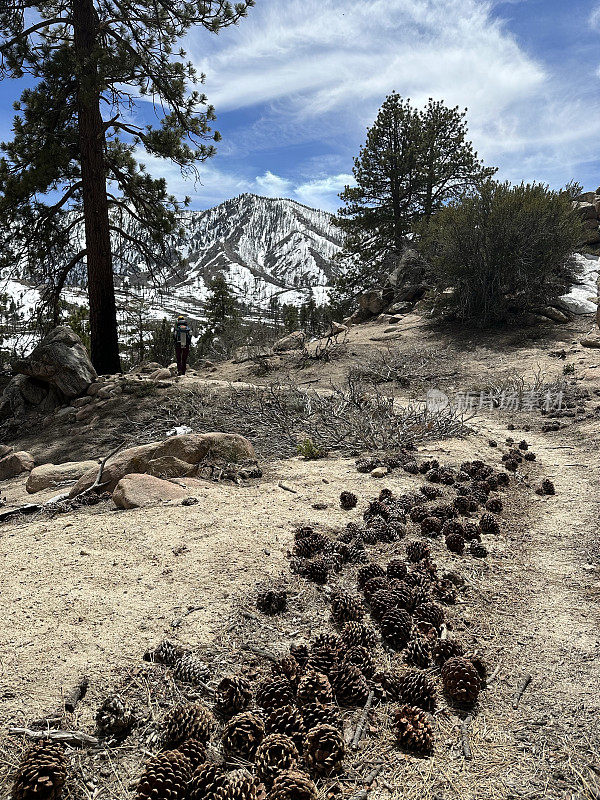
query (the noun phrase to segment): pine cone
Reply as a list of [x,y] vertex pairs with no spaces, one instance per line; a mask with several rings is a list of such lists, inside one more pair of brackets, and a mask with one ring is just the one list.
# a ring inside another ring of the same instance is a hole
[[305,578],[310,581],[320,585],[326,584],[329,576],[329,566],[325,563],[323,559],[317,559],[313,561],[310,561],[305,565],[302,573]]
[[366,600],[369,602],[374,594],[378,591],[384,589],[391,589],[390,581],[386,578],[380,576],[369,579],[363,587],[363,592]]
[[443,494],[442,490],[433,485],[425,484],[420,487],[420,492],[424,495],[427,500],[432,500],[441,497]]
[[227,786],[228,782],[227,772],[220,766],[216,764],[207,762],[199,765],[195,770],[191,778],[188,791],[187,800],[213,800],[217,792]]
[[487,665],[479,651],[476,650],[465,653],[464,657],[471,662],[477,671],[480,679],[482,688],[486,687],[487,677]]
[[376,517],[382,517],[386,522],[389,517],[389,508],[385,501],[389,499],[387,495],[381,496],[380,494],[380,499],[376,500],[370,502],[368,507],[363,514],[363,518],[366,522]]
[[190,764],[191,773],[202,763],[206,760],[206,753],[207,749],[206,744],[193,739],[188,739],[178,746],[177,751],[187,758]]
[[377,458],[373,457],[367,457],[356,460],[356,468],[359,473],[370,473],[374,469],[381,465],[381,462]]
[[231,716],[239,713],[245,710],[251,702],[252,696],[251,684],[246,678],[239,676],[227,676],[221,680],[215,692],[215,704],[218,711],[227,716]]
[[339,730],[343,730],[343,721],[339,710],[337,706],[331,703],[327,704],[317,703],[308,703],[301,708],[305,729],[307,732],[313,728],[322,725],[327,725],[335,727]]
[[404,463],[403,467],[404,471],[410,474],[414,475],[418,474],[419,470],[417,462],[415,460],[411,460]]
[[444,690],[451,699],[460,703],[465,703],[469,704],[474,703],[477,699],[481,685],[481,681],[477,670],[470,661],[463,657],[454,657],[445,662],[442,668],[441,674]]
[[293,689],[289,681],[284,676],[274,676],[263,681],[259,686],[256,693],[256,704],[268,711],[294,703],[294,694]]
[[415,587],[412,591],[411,597],[412,603],[412,608],[415,608],[423,604],[431,602],[431,587],[422,585]]
[[359,599],[354,597],[347,593],[343,592],[338,592],[332,596],[332,615],[337,625],[342,625],[349,621],[362,621],[364,614],[364,610],[362,604]]
[[267,734],[281,734],[286,736],[293,740],[299,751],[302,751],[305,729],[303,717],[299,710],[293,705],[288,705],[274,710],[267,718],[265,728]]
[[465,547],[465,539],[461,534],[457,533],[450,533],[445,539],[445,543],[448,550],[453,553],[460,555],[463,554]]
[[402,649],[408,641],[410,636],[412,625],[412,620],[408,612],[402,609],[390,609],[384,616],[381,621],[381,632],[383,637],[388,644],[398,650]]
[[303,670],[294,656],[290,654],[273,663],[272,670],[274,675],[284,676],[289,681],[293,688],[295,688],[302,674]]
[[371,597],[370,604],[371,613],[374,619],[380,621],[389,610],[400,606],[400,599],[396,592],[390,589],[391,590],[381,590],[377,592]]
[[124,700],[119,695],[113,695],[108,697],[99,708],[95,716],[97,730],[103,736],[113,736],[118,737],[126,735],[134,723],[134,719],[130,709]]
[[471,522],[469,522],[464,525],[464,530],[463,535],[466,541],[471,541],[476,539],[479,540],[481,536],[481,533],[478,526]]
[[282,613],[286,610],[287,604],[287,592],[283,590],[268,590],[260,593],[257,597],[257,609],[261,612],[268,615],[274,615]]
[[304,757],[309,770],[319,775],[326,776],[336,773],[341,769],[344,753],[344,741],[342,735],[335,727],[328,725],[320,725],[309,730],[305,739],[304,750]]
[[443,522],[438,516],[426,516],[421,522],[421,533],[425,536],[435,537],[441,533]]
[[384,673],[381,678],[381,683],[389,698],[395,701],[417,707],[429,712],[434,710],[436,703],[436,689],[434,680],[418,670],[411,669],[402,674],[392,673]]
[[307,666],[308,669],[327,675],[331,672],[337,661],[337,648],[326,644],[321,647],[312,647]]
[[331,633],[319,633],[311,643],[311,649],[324,648],[328,648],[334,651],[340,646],[340,641],[338,635]]
[[365,677],[358,667],[350,664],[339,667],[332,671],[330,680],[335,697],[339,705],[348,706],[364,705],[369,693],[369,688]]
[[378,638],[374,629],[369,626],[359,622],[348,622],[343,628],[341,632],[340,639],[342,646],[348,649],[359,646],[369,648],[373,647],[376,643]]
[[67,778],[67,759],[62,746],[50,740],[39,740],[32,744],[25,754],[18,766],[14,779],[12,793],[13,800],[56,800],[60,797]]
[[497,521],[493,515],[489,513],[484,513],[481,517],[479,521],[479,528],[483,533],[498,534],[500,529]]
[[406,577],[407,571],[407,567],[404,561],[400,559],[393,559],[388,563],[386,571],[388,579],[402,581]]
[[470,513],[470,501],[468,496],[464,495],[459,495],[453,500],[453,505],[459,514],[466,516]]
[[223,751],[227,757],[238,757],[249,761],[253,761],[256,750],[264,737],[265,729],[262,720],[255,714],[248,712],[243,712],[229,720],[225,725],[222,736]]
[[324,535],[320,533],[312,533],[308,535],[296,540],[294,548],[294,554],[302,558],[309,558],[323,552],[330,543],[330,540]]
[[290,647],[290,653],[295,659],[298,663],[301,669],[305,668],[308,661],[309,655],[309,651],[307,646],[304,642],[297,645],[293,644]]
[[526,461],[530,461],[531,462],[536,460],[536,454],[532,451],[530,451],[525,453],[524,457]]
[[367,563],[368,559],[362,539],[357,538],[351,546],[350,545],[348,556],[348,563],[364,564]]
[[298,749],[290,737],[279,734],[272,734],[265,737],[256,752],[257,778],[269,788],[279,773],[294,768],[298,765],[299,757]]
[[431,649],[428,641],[421,636],[417,636],[408,642],[404,656],[407,663],[412,664],[423,669],[427,669],[431,663]]
[[424,519],[428,517],[430,512],[427,506],[417,504],[411,508],[409,516],[412,522],[417,524],[422,523]]
[[269,796],[269,800],[317,800],[318,792],[314,783],[305,773],[294,770],[290,770],[280,774],[276,779]]
[[439,630],[442,626],[444,622],[444,611],[443,607],[436,603],[428,602],[427,603],[423,603],[415,608],[414,615],[415,620],[421,620],[429,622]]
[[449,659],[459,656],[462,656],[464,652],[464,648],[457,640],[451,639],[437,639],[434,643],[432,649],[432,655],[434,663],[439,667],[443,666]]
[[421,709],[406,705],[398,708],[394,715],[394,725],[399,745],[407,750],[423,754],[428,754],[433,750],[434,738],[433,728],[427,716]]
[[496,513],[500,513],[503,509],[503,504],[501,499],[497,497],[491,498],[486,502],[485,507],[488,512]]
[[239,776],[229,780],[227,784],[216,792],[214,796],[214,800],[264,800],[266,796],[265,786],[256,779],[242,772]]
[[340,498],[340,505],[343,510],[350,510],[356,507],[358,502],[358,499],[356,495],[349,491],[342,491]]
[[406,552],[408,560],[413,563],[416,563],[431,556],[431,549],[429,545],[420,541],[415,541],[408,544],[406,548]]
[[474,557],[480,558],[484,558],[488,556],[488,551],[486,547],[482,544],[476,540],[472,540],[470,544],[469,551],[470,555]]
[[370,653],[365,647],[358,646],[348,649],[344,654],[342,660],[342,666],[346,667],[352,665],[358,667],[361,672],[366,678],[370,678],[373,674],[374,670],[374,663]]
[[175,643],[168,639],[164,639],[156,648],[153,652],[146,655],[144,659],[164,664],[173,667],[182,656],[189,652],[183,647]]
[[207,742],[214,728],[214,719],[209,709],[200,703],[183,703],[172,708],[166,715],[162,722],[163,742],[166,747],[175,747],[187,739],[195,739],[201,742]]
[[333,693],[330,682],[326,675],[312,670],[309,670],[303,677],[298,684],[297,697],[297,703],[301,706],[316,702],[324,704],[329,704],[333,702]]
[[136,790],[136,800],[154,800],[158,797],[162,800],[182,800],[186,797],[188,784],[192,773],[192,769],[189,759],[177,750],[159,754],[150,759],[146,764]]
[[382,567],[372,562],[367,564],[366,564],[359,569],[357,573],[357,580],[358,588],[362,590],[367,582],[372,578],[378,577],[385,578],[386,574]]
[[542,480],[540,486],[536,489],[536,493],[540,495],[555,495],[555,488],[554,484],[551,480],[546,478]]
[[411,611],[415,604],[416,595],[417,589],[414,589],[404,581],[393,581],[391,584],[391,589],[394,593],[395,597],[396,607]]
[[175,665],[173,674],[177,680],[195,685],[205,684],[210,678],[210,671],[208,665],[192,653],[186,653],[179,659]]

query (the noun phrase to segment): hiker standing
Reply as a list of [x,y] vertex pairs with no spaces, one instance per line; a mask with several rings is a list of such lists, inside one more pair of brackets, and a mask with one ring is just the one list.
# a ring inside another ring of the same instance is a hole
[[185,375],[190,346],[192,339],[192,332],[188,325],[185,316],[179,315],[173,333],[173,337],[175,344],[177,367],[179,375]]

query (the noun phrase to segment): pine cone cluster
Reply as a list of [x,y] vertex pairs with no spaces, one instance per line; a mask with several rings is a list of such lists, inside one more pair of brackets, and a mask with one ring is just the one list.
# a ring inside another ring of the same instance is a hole
[[393,721],[398,742],[401,747],[407,750],[421,754],[429,754],[433,750],[434,740],[434,734],[432,725],[424,711],[413,706],[405,705],[396,710]]
[[14,778],[12,792],[13,800],[58,800],[61,794],[67,778],[67,759],[62,746],[50,740],[39,740],[30,746],[19,764]]
[[376,577],[381,578],[385,578],[386,576],[385,570],[379,565],[372,562],[359,568],[357,575],[357,584],[359,589],[362,590],[367,582],[371,579]]
[[203,763],[196,768],[190,780],[188,791],[187,800],[204,800],[207,798],[213,798],[219,790],[224,789],[228,783],[228,779],[227,772],[221,766],[211,763]]
[[293,705],[289,705],[275,709],[268,715],[265,725],[265,730],[267,734],[280,734],[288,737],[293,740],[300,753],[301,751],[306,730],[304,722],[303,715],[297,707]]

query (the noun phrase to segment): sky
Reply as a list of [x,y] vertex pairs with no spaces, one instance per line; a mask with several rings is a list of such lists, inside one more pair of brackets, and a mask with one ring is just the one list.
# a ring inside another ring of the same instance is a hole
[[[151,174],[165,176],[174,195],[192,197],[192,208],[206,208],[245,192],[291,199],[334,212],[340,205],[337,195],[352,178],[353,161],[386,95],[395,90],[421,107],[431,97],[466,109],[470,136],[484,163],[499,168],[499,177],[515,182],[538,180],[559,188],[574,178],[592,190],[600,184],[600,0],[507,0],[489,3],[482,0],[258,0],[246,19],[216,36],[197,28],[184,41],[190,58],[206,76],[204,90],[217,112],[216,128],[223,134],[216,157],[201,166],[201,184],[184,178],[170,163],[144,158]],[[0,83],[0,139],[10,136],[11,104],[21,87],[11,80]],[[150,109],[142,102],[138,115],[150,119]]]

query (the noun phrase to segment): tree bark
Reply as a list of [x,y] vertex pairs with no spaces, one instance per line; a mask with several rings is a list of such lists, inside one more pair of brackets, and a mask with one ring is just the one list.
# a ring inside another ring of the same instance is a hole
[[82,189],[87,257],[88,289],[90,313],[91,360],[99,374],[117,373],[121,370],[119,354],[115,296],[109,221],[109,209],[106,186],[105,135],[100,108],[100,92],[96,51],[99,22],[93,0],[73,0],[74,43],[80,70],[78,93],[78,118]]

